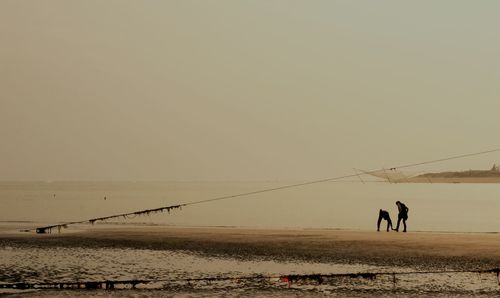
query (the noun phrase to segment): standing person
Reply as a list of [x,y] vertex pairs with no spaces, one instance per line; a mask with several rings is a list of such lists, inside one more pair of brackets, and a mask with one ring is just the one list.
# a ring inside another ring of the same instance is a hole
[[403,224],[404,228],[403,232],[406,232],[407,227],[406,222],[406,221],[408,218],[408,213],[409,209],[406,205],[399,201],[397,201],[396,204],[398,208],[399,213],[398,214],[398,218],[397,225],[396,229],[393,230],[398,231],[399,231],[399,228],[401,220],[403,220]]
[[386,220],[387,222],[387,232],[389,232],[389,228],[393,229],[392,224],[392,222],[388,211],[387,211],[380,209],[377,224],[377,231],[380,231],[380,226],[382,219]]

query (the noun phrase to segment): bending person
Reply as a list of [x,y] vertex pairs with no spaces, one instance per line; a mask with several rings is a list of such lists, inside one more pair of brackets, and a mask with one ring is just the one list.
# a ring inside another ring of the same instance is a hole
[[392,228],[392,222],[388,211],[387,211],[380,209],[379,214],[378,220],[377,223],[377,231],[380,231],[380,226],[382,219],[386,220],[387,222],[387,232],[389,232],[389,228]]
[[402,219],[403,223],[404,228],[403,232],[406,232],[407,228],[406,221],[408,218],[408,213],[409,209],[406,205],[399,201],[397,201],[396,204],[398,207],[398,212],[399,210],[398,217],[397,226],[395,230],[395,231],[399,231],[399,227]]

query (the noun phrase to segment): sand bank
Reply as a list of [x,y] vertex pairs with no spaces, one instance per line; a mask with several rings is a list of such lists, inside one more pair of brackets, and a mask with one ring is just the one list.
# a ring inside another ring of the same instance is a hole
[[99,227],[93,229],[70,233],[42,235],[23,233],[0,233],[0,246],[15,245],[78,247],[117,247],[141,249],[176,250],[190,251],[208,254],[245,258],[262,257],[277,260],[302,260],[316,262],[359,263],[394,266],[408,266],[418,268],[470,269],[500,267],[500,234],[475,234],[410,232],[406,233],[366,231],[332,230],[300,230],[284,229],[280,230],[262,229],[227,228],[132,227],[108,228]]

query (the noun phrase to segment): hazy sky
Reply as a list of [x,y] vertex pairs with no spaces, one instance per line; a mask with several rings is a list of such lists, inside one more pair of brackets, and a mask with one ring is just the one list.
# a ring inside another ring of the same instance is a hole
[[[314,179],[352,172],[353,167],[369,169],[500,147],[500,22],[498,1],[207,1],[41,1],[1,0],[0,8],[0,180],[121,180]],[[482,167],[492,161],[500,162],[499,153],[475,163]]]

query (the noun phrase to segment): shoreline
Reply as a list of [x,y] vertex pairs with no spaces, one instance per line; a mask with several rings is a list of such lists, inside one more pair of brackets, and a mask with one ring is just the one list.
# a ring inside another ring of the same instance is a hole
[[[252,230],[262,230],[305,231],[333,231],[370,232],[375,230],[368,230],[360,228],[332,227],[317,227],[273,226],[269,227],[255,226],[219,225],[208,225],[204,226],[192,225],[182,225],[146,222],[115,222],[110,221],[106,222],[100,222],[93,225],[89,224],[82,224],[72,225],[66,229],[62,229],[62,234],[67,233],[87,231],[93,231],[107,229],[111,230],[120,229],[152,228],[191,229],[229,229]],[[32,232],[26,233],[25,230],[35,231],[36,227],[63,224],[63,222],[52,222],[0,220],[0,239],[3,235],[10,234],[19,234],[28,235]],[[500,231],[466,231],[444,230],[412,230],[408,233],[439,234],[469,234],[473,235],[489,234],[493,235],[496,234],[500,235]],[[18,226],[23,223],[25,226]],[[57,234],[57,232],[52,232],[52,234]],[[16,226],[13,230],[12,226]]]
[[335,229],[269,229],[222,227],[198,227],[146,226],[106,227],[100,226],[89,229],[41,235],[32,233],[0,233],[0,247],[8,246],[51,247],[68,247],[132,249],[177,250],[216,256],[246,259],[270,259],[278,261],[299,261],[329,263],[344,263],[348,264],[359,263],[382,266],[401,266],[419,269],[440,269],[447,268],[464,270],[477,269],[488,269],[500,267],[500,235],[496,233],[415,232],[406,233]]

